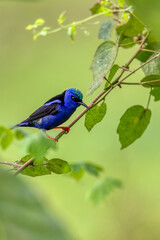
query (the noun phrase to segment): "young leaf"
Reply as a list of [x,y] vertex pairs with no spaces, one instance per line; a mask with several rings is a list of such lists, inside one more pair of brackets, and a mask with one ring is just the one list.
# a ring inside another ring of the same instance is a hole
[[41,18],[40,18],[36,20],[34,24],[34,25],[39,26],[43,25],[45,22],[45,20]]
[[72,41],[73,43],[74,41],[74,37],[76,34],[77,33],[76,28],[74,24],[73,24],[69,27],[68,28],[67,33],[70,37]]
[[66,20],[66,16],[65,18],[64,16],[66,12],[67,11],[65,11],[61,13],[57,21],[58,21],[59,24],[61,24]]
[[120,5],[122,7],[124,5],[125,1],[126,0],[118,0],[119,7]]
[[[146,76],[149,75],[160,75],[160,56],[156,58],[152,61],[148,63],[144,66],[142,67],[143,71]],[[154,57],[156,54],[152,54],[150,58]]]
[[112,31],[114,27],[114,21],[110,19],[107,20],[101,24],[98,34],[98,38],[100,39],[104,39],[105,41],[109,39],[111,35]]
[[89,132],[90,131],[91,131],[92,128],[103,119],[106,113],[106,111],[107,107],[105,103],[104,102],[101,106],[95,105],[91,110],[86,113],[85,118],[85,126]]
[[[147,87],[160,87],[160,75],[150,75],[145,77],[140,81],[143,82],[149,82],[147,83],[142,85],[142,86]],[[156,82],[151,82],[154,81]]]
[[45,36],[46,36],[48,32],[50,29],[50,27],[46,27],[42,28],[40,32],[39,31],[38,35]]
[[154,87],[156,88],[153,88],[151,92],[152,96],[154,96],[154,101],[159,101],[160,99],[160,88],[158,87]]
[[29,153],[36,159],[36,163],[41,163],[43,160],[44,155],[45,155],[49,148],[50,149],[55,149],[56,143],[55,143],[49,139],[48,139],[42,134],[37,135],[36,137],[32,138],[28,148]]
[[0,144],[3,150],[4,148],[4,150],[7,149],[9,147],[13,140],[14,135],[13,134],[12,130],[9,129],[5,127],[1,126],[0,127]]
[[116,28],[117,33],[120,35],[122,34],[123,36],[128,37],[132,37],[136,36],[140,34],[142,34],[142,33],[144,29],[144,25],[135,15],[131,14],[130,13],[130,17],[128,21],[127,22],[127,23],[121,25]]
[[52,172],[58,174],[64,174],[70,172],[71,170],[69,165],[68,162],[57,158],[56,158],[49,160],[47,165],[47,169]]
[[147,127],[150,121],[151,116],[151,112],[149,109],[145,109],[145,108],[139,105],[136,105],[131,107],[121,116],[120,122],[117,129],[117,133],[119,134],[119,138],[121,145],[121,149],[125,148],[131,144],[137,139],[140,138]]
[[97,205],[101,202],[105,200],[106,196],[107,196],[117,188],[121,188],[122,186],[122,182],[120,180],[111,178],[107,178],[102,181],[98,181],[93,187],[88,195],[88,199],[93,202],[93,203]]
[[109,41],[105,41],[107,42],[102,43],[97,49],[93,59],[92,64],[90,68],[93,73],[93,81],[89,87],[88,93],[87,94],[89,95],[93,93],[101,84],[104,80],[104,76],[108,73],[112,66],[114,62],[117,55],[118,47],[116,43]]

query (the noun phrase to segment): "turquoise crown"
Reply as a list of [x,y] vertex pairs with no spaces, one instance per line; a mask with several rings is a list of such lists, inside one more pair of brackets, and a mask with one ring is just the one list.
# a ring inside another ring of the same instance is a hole
[[81,101],[83,99],[83,95],[78,89],[72,88],[71,89],[72,93],[75,94]]

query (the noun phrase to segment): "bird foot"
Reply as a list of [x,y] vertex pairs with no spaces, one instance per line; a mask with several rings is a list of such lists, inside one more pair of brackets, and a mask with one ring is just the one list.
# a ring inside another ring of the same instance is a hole
[[53,138],[45,132],[43,133],[50,139],[55,142],[58,142],[58,139],[54,138]]
[[66,131],[65,134],[69,133],[70,129],[69,127],[56,127],[53,129],[61,129]]

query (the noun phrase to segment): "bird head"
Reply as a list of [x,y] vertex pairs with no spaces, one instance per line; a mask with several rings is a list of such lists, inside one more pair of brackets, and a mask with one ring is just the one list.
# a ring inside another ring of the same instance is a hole
[[71,107],[72,108],[76,108],[80,106],[81,105],[82,105],[88,109],[89,110],[90,110],[88,106],[82,101],[83,97],[82,93],[77,89],[73,88],[69,88],[71,89],[67,89],[65,95],[65,104]]

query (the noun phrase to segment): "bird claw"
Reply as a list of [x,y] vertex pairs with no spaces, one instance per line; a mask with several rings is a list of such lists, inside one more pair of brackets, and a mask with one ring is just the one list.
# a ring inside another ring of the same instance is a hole
[[65,134],[69,133],[70,129],[69,127],[56,127],[53,129],[61,129],[65,131],[66,131]]
[[69,133],[70,129],[69,127],[61,127],[63,128],[61,129],[66,131],[65,134]]

